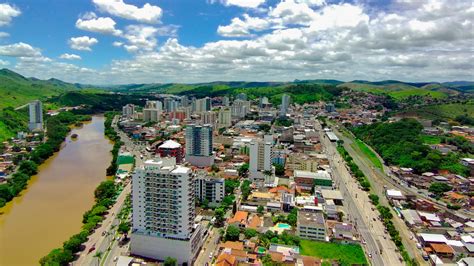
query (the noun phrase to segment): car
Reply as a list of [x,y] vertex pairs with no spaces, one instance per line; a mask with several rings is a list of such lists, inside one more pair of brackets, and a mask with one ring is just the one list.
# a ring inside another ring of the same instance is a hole
[[119,259],[118,258],[116,255],[113,259],[113,262],[115,262]]
[[373,221],[376,221],[376,218],[374,216]]
[[368,254],[369,258],[372,258],[372,254],[370,253]]
[[212,251],[209,255],[209,259],[212,259],[213,258],[213,254]]

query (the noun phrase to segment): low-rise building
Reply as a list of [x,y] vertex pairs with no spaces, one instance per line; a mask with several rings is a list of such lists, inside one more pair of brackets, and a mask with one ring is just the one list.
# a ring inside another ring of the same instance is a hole
[[225,195],[225,182],[224,178],[215,177],[207,175],[205,172],[201,172],[196,175],[195,182],[195,190],[196,196],[201,202],[207,200],[211,206],[215,206],[221,203]]
[[327,232],[326,225],[323,213],[319,212],[315,212],[303,211],[300,210],[298,213],[297,226],[297,235],[302,238],[311,240],[326,241]]

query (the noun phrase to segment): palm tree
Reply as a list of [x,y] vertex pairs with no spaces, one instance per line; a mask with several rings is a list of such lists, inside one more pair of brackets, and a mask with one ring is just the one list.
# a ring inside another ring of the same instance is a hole
[[94,255],[93,257],[97,258],[97,262],[99,266],[100,265],[100,261],[103,255],[103,252],[99,251],[97,251]]

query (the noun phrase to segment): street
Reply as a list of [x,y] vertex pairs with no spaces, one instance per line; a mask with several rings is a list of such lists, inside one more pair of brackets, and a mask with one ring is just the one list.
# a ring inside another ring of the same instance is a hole
[[[331,143],[319,126],[320,138],[328,157],[335,181],[339,188],[343,194],[345,202],[344,203],[349,211],[348,216],[349,220],[354,223],[362,238],[366,243],[363,247],[372,257],[370,261],[372,265],[405,265],[399,259],[401,256],[396,252],[396,248],[390,237],[386,237],[384,231],[384,225],[378,219],[378,213],[371,210],[372,205],[369,200],[367,193],[359,189],[357,182],[350,174],[343,159],[336,150],[335,143]],[[383,249],[381,255],[379,249]]]

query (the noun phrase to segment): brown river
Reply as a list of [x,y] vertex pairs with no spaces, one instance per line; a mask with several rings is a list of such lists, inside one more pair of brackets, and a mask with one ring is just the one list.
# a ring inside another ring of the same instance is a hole
[[73,140],[68,136],[61,150],[46,161],[40,166],[38,175],[32,177],[26,190],[19,196],[0,209],[0,265],[10,266],[23,265],[39,265],[39,259],[54,248],[61,247],[63,242],[72,235],[80,232],[82,217],[83,213],[91,207],[94,201],[93,194],[94,190],[100,182],[106,179],[105,172],[112,158],[111,154],[112,144],[104,135],[104,116],[94,116],[91,122],[85,123],[83,127],[73,129],[71,133],[79,134],[77,140]]

